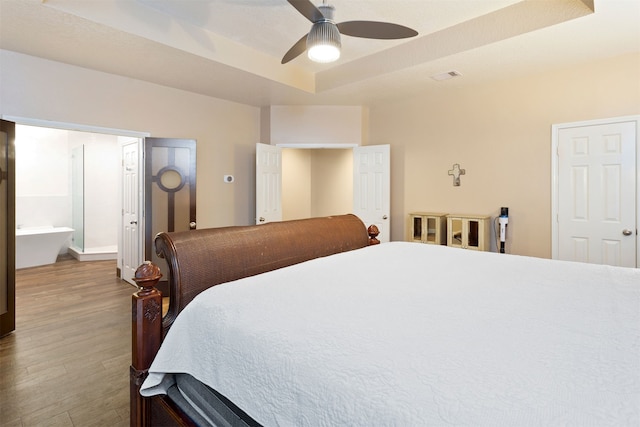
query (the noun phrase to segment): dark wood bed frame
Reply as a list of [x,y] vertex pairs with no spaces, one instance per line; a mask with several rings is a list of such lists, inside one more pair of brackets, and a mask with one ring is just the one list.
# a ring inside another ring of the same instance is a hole
[[169,233],[159,233],[155,239],[156,253],[167,262],[169,269],[169,301],[167,313],[163,315],[163,295],[155,287],[162,276],[159,267],[147,261],[136,270],[135,279],[139,289],[132,297],[132,361],[130,369],[130,398],[131,426],[191,426],[195,425],[167,396],[142,397],[139,391],[164,337],[179,313],[195,296],[211,286],[277,269],[316,258],[356,249],[377,243],[378,228],[373,225],[367,228],[359,218],[353,215],[342,215],[328,217],[270,223],[256,226],[240,226]]

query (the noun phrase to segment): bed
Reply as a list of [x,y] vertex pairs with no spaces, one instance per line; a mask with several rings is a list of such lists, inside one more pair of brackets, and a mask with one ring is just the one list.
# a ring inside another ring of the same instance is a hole
[[162,297],[154,287],[160,277],[159,268],[146,263],[135,273],[140,289],[133,297],[133,347],[131,373],[131,425],[317,426],[321,425],[546,426],[561,425],[640,426],[640,274],[639,270],[557,261],[404,242],[371,245],[376,233],[351,214],[261,225],[160,234],[156,240],[156,251],[169,262],[171,295],[167,315],[161,316]]

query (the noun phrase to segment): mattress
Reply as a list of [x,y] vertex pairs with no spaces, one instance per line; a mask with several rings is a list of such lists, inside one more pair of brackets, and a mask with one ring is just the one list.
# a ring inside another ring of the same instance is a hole
[[225,397],[188,374],[176,374],[174,377],[175,383],[167,390],[167,394],[177,406],[183,410],[195,424],[201,427],[261,427],[258,423]]
[[255,421],[265,426],[400,425],[636,426],[640,424],[640,274],[639,270],[464,250],[442,246],[394,242],[322,258],[212,288],[199,295],[178,316],[155,359],[140,393],[147,396],[164,393],[175,383],[173,373],[187,373],[231,400]]

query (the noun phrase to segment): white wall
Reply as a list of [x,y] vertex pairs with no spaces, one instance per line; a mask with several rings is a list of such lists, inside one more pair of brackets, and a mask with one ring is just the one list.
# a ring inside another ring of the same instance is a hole
[[68,132],[28,126],[19,126],[16,132],[15,150],[16,156],[16,228],[46,226],[71,227],[71,196],[69,183],[70,171],[70,161]]
[[[120,161],[119,144],[116,136],[71,131],[33,126],[17,125],[16,133],[16,227],[60,226],[75,227],[72,218],[72,158],[72,149],[80,145],[84,145],[84,246],[86,251],[99,248],[109,248],[115,252],[117,245],[117,235],[119,224],[119,202],[118,179]],[[60,252],[66,252],[66,244]]]
[[100,250],[109,251],[115,251],[118,243],[118,231],[120,216],[120,192],[118,187],[121,161],[120,144],[117,136],[82,132],[69,132],[70,151],[75,145],[84,144],[84,251],[88,252]]

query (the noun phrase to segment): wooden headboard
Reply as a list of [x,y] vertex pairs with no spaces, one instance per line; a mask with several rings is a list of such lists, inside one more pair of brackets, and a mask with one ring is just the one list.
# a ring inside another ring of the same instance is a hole
[[[159,267],[147,262],[139,267],[134,279],[141,289],[133,295],[131,390],[131,424],[137,426],[150,425],[152,400],[139,396],[139,389],[166,333],[177,316],[187,304],[201,292],[215,285],[262,273],[320,257],[361,248],[376,243],[377,228],[373,226],[368,229],[357,216],[349,214],[337,216],[278,222],[252,226],[237,226],[158,234],[155,239],[156,253],[167,261],[169,268],[169,307],[166,315],[162,318],[162,295],[155,287],[161,276]],[[167,399],[154,403],[169,411]]]
[[215,285],[262,273],[309,260],[367,246],[369,241],[366,227],[359,218],[353,215],[329,216],[328,217],[269,223],[257,226],[239,226],[207,229],[170,233],[159,233],[155,240],[156,253],[167,261],[169,268],[169,279],[170,299],[168,311],[163,322],[163,328],[166,332],[179,312],[197,295],[204,290]]

